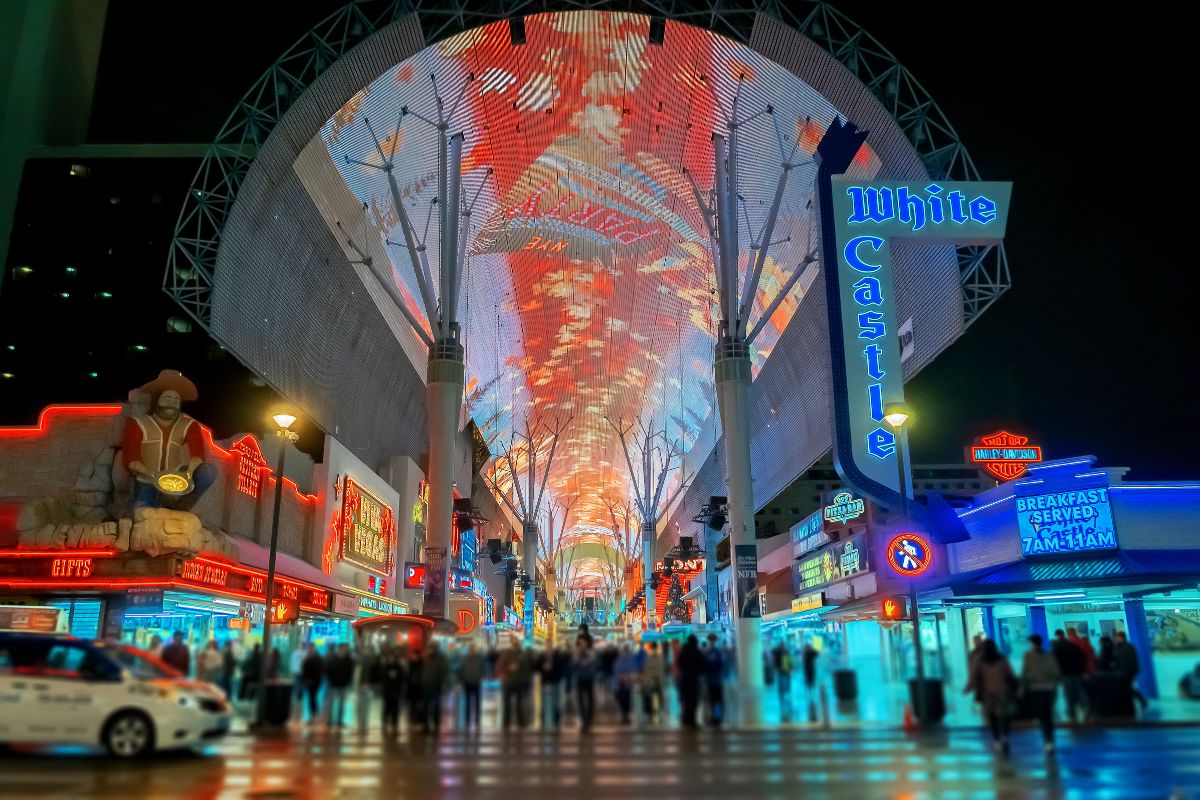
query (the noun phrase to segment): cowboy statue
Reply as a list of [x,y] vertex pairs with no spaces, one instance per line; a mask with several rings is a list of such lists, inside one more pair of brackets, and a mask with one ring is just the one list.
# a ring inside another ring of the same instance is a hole
[[204,461],[205,449],[200,425],[191,417],[181,412],[182,401],[195,401],[199,393],[191,380],[175,370],[163,370],[156,379],[142,386],[139,391],[151,397],[150,413],[127,418],[123,436],[122,456],[124,465],[133,478],[132,499],[134,507],[161,507],[165,496],[170,506],[178,510],[189,510],[216,479],[216,469]]

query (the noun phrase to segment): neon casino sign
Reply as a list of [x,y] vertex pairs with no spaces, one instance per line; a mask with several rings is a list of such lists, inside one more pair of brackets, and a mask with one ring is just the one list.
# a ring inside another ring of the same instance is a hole
[[820,204],[822,261],[836,267],[825,270],[832,368],[835,466],[845,481],[871,499],[894,508],[899,504],[901,488],[896,463],[896,434],[883,422],[886,405],[904,401],[895,295],[889,241],[893,239],[916,239],[927,243],[996,244],[1003,238],[1007,221],[1011,182],[950,182],[864,181],[843,176],[868,134],[835,119],[817,148],[820,162],[817,183]]

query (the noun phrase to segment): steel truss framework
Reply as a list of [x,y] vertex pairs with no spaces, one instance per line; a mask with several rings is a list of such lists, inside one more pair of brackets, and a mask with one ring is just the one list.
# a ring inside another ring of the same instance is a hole
[[[920,84],[879,41],[825,2],[801,0],[618,0],[362,0],[352,2],[323,20],[280,57],[258,80],[237,105],[204,158],[182,208],[168,257],[164,288],[200,325],[210,329],[213,277],[222,230],[257,151],[303,91],[342,56],[383,27],[416,13],[427,44],[500,20],[549,11],[594,9],[657,15],[714,31],[740,43],[749,43],[756,16],[761,12],[785,22],[825,49],[861,81],[886,108],[917,151],[932,178],[947,180],[978,180],[979,173],[948,119]],[[1011,285],[1005,252],[1002,245],[958,248],[965,322],[968,326]]]

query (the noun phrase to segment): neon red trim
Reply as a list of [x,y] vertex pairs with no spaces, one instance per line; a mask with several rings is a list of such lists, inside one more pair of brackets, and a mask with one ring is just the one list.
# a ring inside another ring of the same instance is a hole
[[123,407],[117,404],[105,404],[103,405],[51,405],[43,409],[39,415],[37,424],[33,426],[22,426],[0,427],[0,439],[7,438],[39,438],[47,433],[51,422],[61,417],[72,416],[115,416],[122,413]]
[[80,549],[20,549],[16,550],[0,550],[0,558],[78,558],[87,557],[98,558],[111,557],[117,555],[117,551],[109,549],[84,550]]
[[[236,467],[236,454],[219,446],[215,443],[211,429],[201,423],[197,422],[201,429],[206,445],[229,463]],[[315,505],[317,501],[317,495],[303,494],[299,491],[298,486],[293,480],[284,477],[284,486],[290,486],[298,501],[302,503]],[[272,483],[275,479],[273,472],[269,466],[263,466],[268,478]],[[253,439],[252,435],[247,435],[234,444],[239,444],[247,438]],[[256,446],[258,440],[254,439]]]
[[[117,590],[135,586],[141,587],[152,586],[170,589],[204,592],[210,594],[261,603],[265,602],[263,596],[229,589],[224,589],[171,579],[153,578],[138,578],[56,581],[18,579],[0,580],[0,588],[15,589],[108,589]],[[300,607],[304,610],[321,613],[329,613],[329,609],[301,602]]]

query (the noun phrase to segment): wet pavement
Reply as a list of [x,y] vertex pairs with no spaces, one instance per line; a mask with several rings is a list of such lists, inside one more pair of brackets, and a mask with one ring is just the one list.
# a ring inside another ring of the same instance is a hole
[[915,738],[897,730],[802,729],[699,731],[625,729],[604,725],[585,737],[577,732],[445,732],[439,737],[403,733],[395,740],[384,740],[376,730],[364,737],[308,729],[268,738],[237,734],[198,754],[167,754],[137,764],[116,764],[99,755],[17,749],[0,756],[0,798],[226,798],[241,800],[288,800],[304,798],[606,798],[907,798],[1192,798],[1200,800],[1200,728],[1089,729],[1061,733],[1058,757],[1045,757],[1035,731],[1015,733],[1010,759],[995,756],[980,732],[959,729]]

